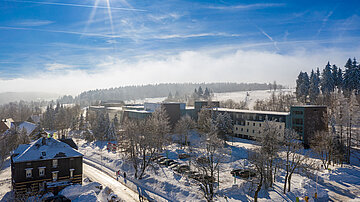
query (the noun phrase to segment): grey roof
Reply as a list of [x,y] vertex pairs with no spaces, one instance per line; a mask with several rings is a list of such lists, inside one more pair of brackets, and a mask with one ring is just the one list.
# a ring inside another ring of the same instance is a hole
[[67,144],[52,138],[44,138],[44,137],[35,141],[28,145],[20,145],[13,153],[13,161],[16,162],[24,162],[29,161],[44,160],[57,158],[72,157],[76,157],[83,156],[83,155],[72,148]]
[[217,111],[230,112],[241,113],[245,113],[250,114],[248,113],[255,114],[260,114],[277,115],[286,116],[290,114],[290,112],[283,112],[269,111],[265,111],[249,110],[234,109],[224,108],[213,108],[213,110]]

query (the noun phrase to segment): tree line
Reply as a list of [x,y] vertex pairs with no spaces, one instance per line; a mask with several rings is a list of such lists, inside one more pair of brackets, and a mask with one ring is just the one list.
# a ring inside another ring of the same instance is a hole
[[[104,89],[99,89],[87,91],[81,93],[77,96],[75,98],[71,96],[64,96],[57,101],[63,103],[77,103],[83,105],[88,105],[94,102],[98,101],[102,101],[115,100],[120,101],[140,99],[158,97],[167,97],[171,93],[177,93],[181,96],[188,95],[192,95],[194,89],[198,89],[199,87],[211,89],[213,93],[232,92],[239,91],[262,90],[267,90],[271,84],[251,83],[236,83],[229,82],[225,83],[172,83],[154,84],[142,85],[126,86],[114,88]],[[282,88],[282,85],[277,85],[277,88]]]
[[[360,68],[355,58],[353,60],[349,58],[344,66],[346,70],[342,70],[339,66],[338,68],[335,64],[331,65],[329,61],[320,74],[319,68],[317,68],[316,71],[312,70],[309,77],[308,72],[300,72],[296,81],[296,96],[299,101],[303,103],[308,102],[312,104],[323,104],[320,102],[326,102],[326,101],[330,94],[336,90],[343,93],[345,97],[349,97],[353,92],[357,96],[360,92]],[[318,100],[320,94],[320,92],[325,101]]]

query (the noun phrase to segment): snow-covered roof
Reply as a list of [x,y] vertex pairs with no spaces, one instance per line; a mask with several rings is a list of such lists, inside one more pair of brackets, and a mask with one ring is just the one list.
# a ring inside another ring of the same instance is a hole
[[83,155],[72,148],[67,144],[52,138],[45,138],[43,137],[26,146],[20,145],[13,153],[13,161],[16,162],[20,162],[40,160],[45,160],[57,158],[72,157],[74,157],[83,156]]
[[27,135],[30,135],[37,127],[37,125],[36,124],[25,121],[21,123],[18,126],[19,131],[22,131],[24,127],[26,129],[27,133]]
[[235,109],[223,108],[212,108],[216,111],[232,112],[243,113],[261,114],[276,115],[280,115],[285,116],[290,114],[290,112],[284,112],[268,111],[264,111],[248,110]]
[[123,110],[127,112],[141,113],[146,113],[147,114],[152,113],[152,111],[140,110]]

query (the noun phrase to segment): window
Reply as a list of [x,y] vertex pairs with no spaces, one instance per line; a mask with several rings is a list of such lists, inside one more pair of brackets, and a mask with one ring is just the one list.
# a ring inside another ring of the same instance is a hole
[[255,123],[253,123],[253,126],[255,126]]
[[235,127],[236,132],[238,129],[238,127]]
[[243,131],[243,128],[241,128],[241,131]]
[[279,129],[282,129],[282,126],[280,124]]
[[53,181],[56,181],[58,178],[58,172],[60,171],[53,171],[52,174]]
[[70,178],[73,178],[73,174],[75,169],[70,169]]
[[37,168],[39,169],[39,176],[41,177],[45,176],[45,167],[41,167]]
[[260,128],[261,127],[261,123],[259,123]]
[[255,133],[255,130],[252,130],[252,133]]
[[32,176],[32,169],[34,168],[27,168],[25,169],[26,173],[26,178],[31,178]]
[[301,111],[294,111],[294,114],[298,115],[302,115],[304,113]]
[[247,125],[249,125],[249,122],[247,122]]
[[53,159],[53,168],[57,168],[58,164],[58,160],[57,159]]
[[248,128],[246,132],[249,132],[249,130]]

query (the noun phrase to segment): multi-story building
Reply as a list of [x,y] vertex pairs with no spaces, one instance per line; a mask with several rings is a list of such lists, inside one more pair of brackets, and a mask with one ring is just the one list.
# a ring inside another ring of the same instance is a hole
[[249,110],[232,109],[224,108],[213,108],[214,113],[228,113],[233,121],[234,128],[233,129],[233,135],[237,137],[249,139],[255,139],[259,137],[261,133],[265,126],[265,120],[273,121],[280,130],[284,131],[289,121],[289,117],[290,113],[288,112],[261,111]]
[[20,145],[13,153],[11,157],[11,167],[12,187],[16,197],[23,195],[32,195],[41,192],[51,191],[56,194],[61,189],[66,186],[73,184],[82,184],[82,159],[83,155],[72,148],[66,143],[50,138],[43,137],[30,144]]
[[291,116],[291,120],[288,127],[293,129],[300,135],[300,139],[303,141],[305,146],[308,147],[310,143],[312,137],[316,131],[327,130],[328,127],[327,108],[326,106],[310,105],[304,105],[300,106],[291,106],[290,111]]
[[209,101],[195,101],[194,107],[188,107],[183,103],[146,103],[143,105],[133,105],[124,107],[124,117],[131,119],[143,119],[149,116],[158,108],[162,106],[164,107],[170,118],[171,125],[174,126],[181,116],[188,115],[197,121],[199,111],[204,110],[204,109],[213,111],[213,113],[228,113],[232,119],[234,127],[233,130],[233,135],[237,137],[249,139],[255,139],[261,136],[261,132],[264,130],[266,120],[271,121],[284,133],[285,128],[291,128],[299,133],[299,139],[302,140],[305,146],[309,146],[309,141],[316,130],[327,130],[327,125],[326,106],[314,106],[310,105],[298,106],[292,106],[290,112],[261,111],[251,110],[246,110],[222,108],[219,107],[219,102],[215,101],[207,102]]
[[195,107],[187,107],[185,103],[172,102],[166,103],[144,103],[144,105],[128,105],[123,107],[124,111],[123,117],[130,119],[143,119],[149,117],[157,108],[163,107],[169,118],[170,124],[173,128],[180,119],[181,117],[187,115],[191,117],[195,120],[197,120],[197,115],[203,107],[209,106],[212,107],[219,107],[219,102],[215,101],[211,102],[205,101],[195,101]]

